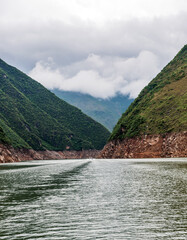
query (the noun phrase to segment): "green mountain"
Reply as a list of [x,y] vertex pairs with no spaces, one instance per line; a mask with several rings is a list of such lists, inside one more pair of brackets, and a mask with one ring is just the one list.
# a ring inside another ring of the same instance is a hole
[[107,99],[95,98],[87,94],[84,94],[76,92],[69,92],[56,89],[55,89],[51,91],[60,98],[72,105],[79,108],[80,109],[86,114],[95,120],[103,125],[108,129],[112,131],[114,127],[121,115],[127,108],[133,100],[128,98],[128,96],[118,95],[112,98]]
[[173,132],[187,131],[187,44],[182,49],[176,56],[154,79],[143,89],[139,95],[122,116],[115,127],[109,140],[117,139],[121,139],[148,134],[161,134]]
[[76,150],[87,149],[101,149],[106,142],[110,132],[100,124],[84,114],[78,109],[70,105],[56,96],[41,85],[17,69],[7,64],[0,59],[0,142],[7,142],[13,146],[19,148],[32,148],[36,150],[44,150],[42,149],[57,150],[72,149]]
[[9,138],[6,136],[2,128],[0,128],[0,143],[9,144],[10,142]]

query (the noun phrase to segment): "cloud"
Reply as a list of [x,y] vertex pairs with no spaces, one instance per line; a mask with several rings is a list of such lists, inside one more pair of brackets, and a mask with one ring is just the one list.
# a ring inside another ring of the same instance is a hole
[[[163,1],[139,0],[126,1],[120,0],[71,0],[67,1],[55,0],[30,0],[26,1],[22,0],[1,0],[1,4],[0,13],[1,17],[0,26],[0,34],[1,36],[0,47],[1,58],[25,72],[30,74],[37,80],[49,88],[59,88],[70,91],[79,91],[90,94],[94,96],[107,98],[114,95],[118,92],[135,97],[138,93],[175,55],[186,43],[187,36],[186,25],[187,19],[186,8],[187,0],[167,0]],[[47,59],[51,56],[51,60]]]
[[146,17],[151,18],[170,15],[175,14],[186,9],[187,5],[186,0],[142,0],[133,0],[129,1],[121,0],[70,0],[66,1],[58,0],[13,0],[1,0],[1,7],[0,11],[2,20],[7,19],[19,22],[38,19],[44,21],[53,19],[57,19],[65,23],[71,23],[73,19],[79,19],[83,21],[90,21],[96,24],[101,25],[109,21],[118,20],[125,20],[135,18],[139,18]]
[[2,58],[26,72],[30,71],[36,63],[41,60],[45,61],[50,55],[58,66],[68,65],[75,62],[85,59],[91,52],[97,55],[106,56],[133,57],[138,55],[142,51],[151,51],[159,57],[160,65],[163,66],[173,57],[186,42],[187,36],[186,26],[187,18],[187,13],[182,13],[173,16],[150,19],[138,19],[134,18],[127,21],[116,20],[105,24],[104,26],[100,27],[91,22],[87,22],[77,19],[70,24],[65,23],[59,19],[42,20],[32,19],[32,21],[0,21],[0,28],[1,39],[0,46],[0,52]]
[[148,51],[142,51],[137,57],[131,58],[126,58],[106,56],[102,56],[91,54],[85,59],[62,68],[56,68],[54,63],[50,58],[47,62],[39,61],[29,74],[32,77],[49,89],[54,89],[56,88],[62,90],[79,92],[89,94],[98,98],[109,98],[114,96],[118,93],[128,95],[132,98],[135,98],[143,87],[158,73],[159,69],[157,56]]

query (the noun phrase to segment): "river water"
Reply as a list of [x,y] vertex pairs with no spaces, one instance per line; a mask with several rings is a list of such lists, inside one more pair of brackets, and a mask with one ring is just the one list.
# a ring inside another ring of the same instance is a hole
[[11,240],[39,239],[52,240],[92,240],[99,239],[114,240],[118,239],[125,240],[136,240],[143,239],[148,240],[161,239],[166,240],[187,239],[187,159],[176,159],[170,160],[166,159],[122,160],[91,160],[65,160],[37,161],[7,164],[0,164],[0,239]]

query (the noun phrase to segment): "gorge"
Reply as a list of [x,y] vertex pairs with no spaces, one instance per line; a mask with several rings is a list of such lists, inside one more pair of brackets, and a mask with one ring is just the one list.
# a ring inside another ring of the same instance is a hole
[[[25,160],[41,159],[94,158],[147,158],[180,157],[187,157],[187,59],[187,45],[185,45],[172,61],[145,87],[119,120],[109,138],[110,133],[106,128],[81,112],[80,110],[60,99],[41,85],[20,71],[0,60],[0,125],[0,162],[11,162]],[[109,142],[105,145],[108,138]]]

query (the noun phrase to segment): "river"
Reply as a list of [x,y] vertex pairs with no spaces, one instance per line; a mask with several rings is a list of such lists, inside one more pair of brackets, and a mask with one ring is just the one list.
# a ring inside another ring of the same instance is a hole
[[158,240],[181,240],[186,239],[187,233],[187,159],[172,159],[116,160],[91,160],[67,160],[35,161],[6,164],[0,164],[0,239],[11,240],[42,239],[49,240],[93,240],[98,239],[115,240],[119,239],[124,240]]

